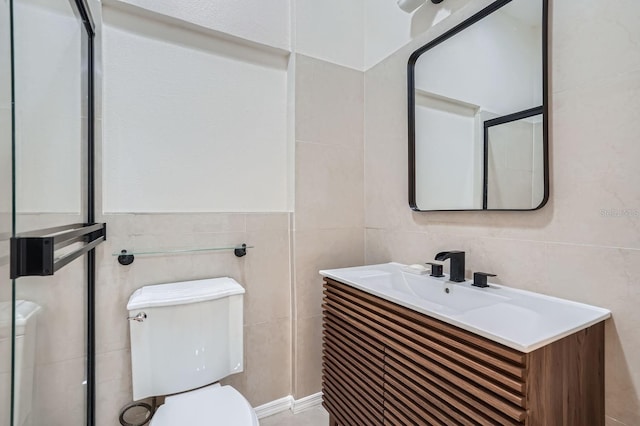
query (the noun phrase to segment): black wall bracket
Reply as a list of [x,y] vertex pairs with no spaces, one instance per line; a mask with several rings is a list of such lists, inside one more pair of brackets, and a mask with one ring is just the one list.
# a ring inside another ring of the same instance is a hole
[[[106,224],[101,222],[96,224],[76,224],[53,228],[49,228],[32,231],[12,237],[10,241],[10,278],[15,279],[26,276],[44,276],[51,275],[72,261],[88,252],[106,240]],[[75,243],[85,243],[82,246],[57,258],[55,256],[55,251]]]
[[129,265],[133,263],[136,257],[132,254],[128,254],[127,250],[122,250],[120,255],[119,255],[117,259],[120,264],[124,266]]
[[238,257],[242,257],[246,255],[247,253],[247,245],[243,243],[239,248],[235,248],[234,251],[235,256]]

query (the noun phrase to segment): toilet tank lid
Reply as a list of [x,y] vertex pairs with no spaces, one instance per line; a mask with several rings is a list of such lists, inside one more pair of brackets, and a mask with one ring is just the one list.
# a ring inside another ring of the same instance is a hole
[[127,305],[128,311],[146,308],[186,304],[199,302],[217,299],[233,295],[242,294],[245,292],[244,288],[234,279],[227,277],[205,279],[145,286],[135,291],[131,296]]

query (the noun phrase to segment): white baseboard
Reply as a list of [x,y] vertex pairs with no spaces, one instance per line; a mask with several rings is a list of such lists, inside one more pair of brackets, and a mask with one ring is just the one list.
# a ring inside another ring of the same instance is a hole
[[254,408],[254,410],[259,420],[260,419],[280,413],[289,410],[296,414],[307,409],[321,405],[322,401],[322,392],[320,392],[315,394],[296,400],[290,395],[270,402]]
[[307,396],[297,400],[293,400],[293,404],[291,409],[294,414],[296,414],[307,409],[322,405],[322,392],[318,392],[318,393]]
[[259,419],[273,415],[287,410],[291,409],[294,401],[293,397],[290,395],[267,403],[254,408],[254,410],[258,418]]

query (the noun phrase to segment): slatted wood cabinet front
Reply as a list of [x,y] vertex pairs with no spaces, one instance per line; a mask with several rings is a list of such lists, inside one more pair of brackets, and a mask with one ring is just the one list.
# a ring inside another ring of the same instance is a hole
[[424,425],[455,425],[604,426],[604,328],[602,322],[530,353],[520,352],[333,280],[325,279],[323,310],[323,404],[331,415],[331,426]]

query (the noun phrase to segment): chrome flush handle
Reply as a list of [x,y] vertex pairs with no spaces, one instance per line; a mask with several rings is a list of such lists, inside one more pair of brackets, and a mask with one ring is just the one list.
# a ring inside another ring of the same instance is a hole
[[131,320],[139,322],[143,322],[147,317],[147,314],[143,312],[139,313],[135,316],[131,317],[127,317],[127,320]]

